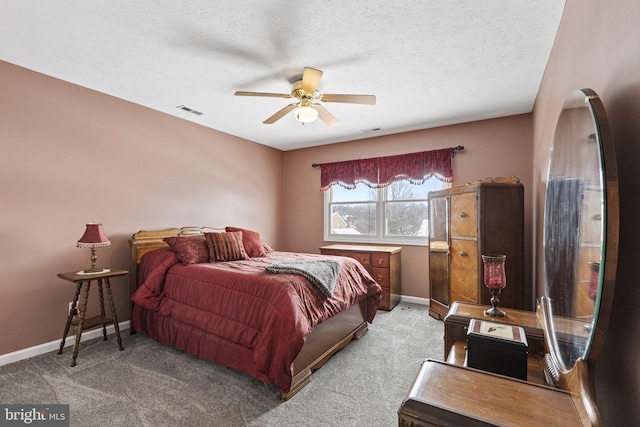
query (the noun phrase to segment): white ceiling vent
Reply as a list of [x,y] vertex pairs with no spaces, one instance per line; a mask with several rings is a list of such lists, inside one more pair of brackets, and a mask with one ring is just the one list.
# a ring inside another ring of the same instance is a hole
[[183,105],[178,106],[176,108],[183,110],[199,116],[203,115],[203,113],[199,111],[193,109]]
[[361,132],[365,133],[378,132],[383,130],[383,128],[381,127],[375,127],[377,128],[367,129],[366,129]]

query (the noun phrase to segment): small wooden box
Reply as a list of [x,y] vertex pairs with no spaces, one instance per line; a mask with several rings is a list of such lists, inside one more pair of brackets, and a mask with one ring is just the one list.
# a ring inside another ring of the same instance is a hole
[[467,337],[467,366],[473,368],[521,379],[527,381],[527,362],[528,346],[525,333],[522,327],[474,319],[470,319]]

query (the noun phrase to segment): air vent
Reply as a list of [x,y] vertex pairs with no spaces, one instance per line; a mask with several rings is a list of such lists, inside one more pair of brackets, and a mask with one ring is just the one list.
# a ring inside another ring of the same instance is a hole
[[181,109],[185,111],[189,112],[196,115],[203,115],[203,113],[199,111],[193,109],[183,105],[181,105],[175,108]]

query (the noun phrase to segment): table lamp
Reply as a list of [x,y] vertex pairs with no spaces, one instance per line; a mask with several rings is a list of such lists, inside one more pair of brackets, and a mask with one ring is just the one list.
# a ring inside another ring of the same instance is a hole
[[90,224],[86,224],[86,229],[82,237],[77,241],[77,247],[82,248],[91,248],[91,261],[92,263],[90,268],[83,271],[85,274],[100,273],[105,270],[96,267],[97,256],[96,251],[98,247],[107,247],[111,245],[111,243],[104,233],[102,224],[88,223]]

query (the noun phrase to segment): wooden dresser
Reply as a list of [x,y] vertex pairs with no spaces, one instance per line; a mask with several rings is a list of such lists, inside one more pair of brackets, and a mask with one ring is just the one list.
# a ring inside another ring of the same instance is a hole
[[353,258],[362,264],[376,281],[382,288],[382,299],[379,309],[390,310],[396,306],[400,301],[401,291],[401,281],[400,277],[401,265],[401,247],[392,246],[360,245],[335,244],[321,247],[320,250],[321,254],[328,255],[344,256]]
[[[490,306],[485,306],[455,302],[444,319],[445,339],[445,361],[425,360],[412,386],[398,411],[399,427],[435,426],[579,426],[588,425],[588,406],[584,403],[580,394],[560,388],[548,386],[544,370],[544,333],[536,312],[511,309],[505,309],[506,317],[488,317],[483,312]],[[526,381],[466,367],[467,329],[471,319],[487,320],[507,325],[518,325],[524,329],[529,346]]]
[[430,268],[430,313],[434,318],[442,319],[454,301],[478,304],[489,304],[491,295],[482,280],[483,268],[481,254],[506,254],[506,265],[507,287],[499,294],[500,306],[529,310],[533,308],[533,299],[530,287],[525,283],[524,270],[524,189],[521,183],[481,182],[433,192],[429,194],[431,229],[429,254]]
[[433,360],[425,360],[413,385],[398,411],[398,423],[399,427],[468,426],[528,426],[532,427],[549,426],[583,426],[578,405],[573,395],[567,391],[513,379],[503,376]]

